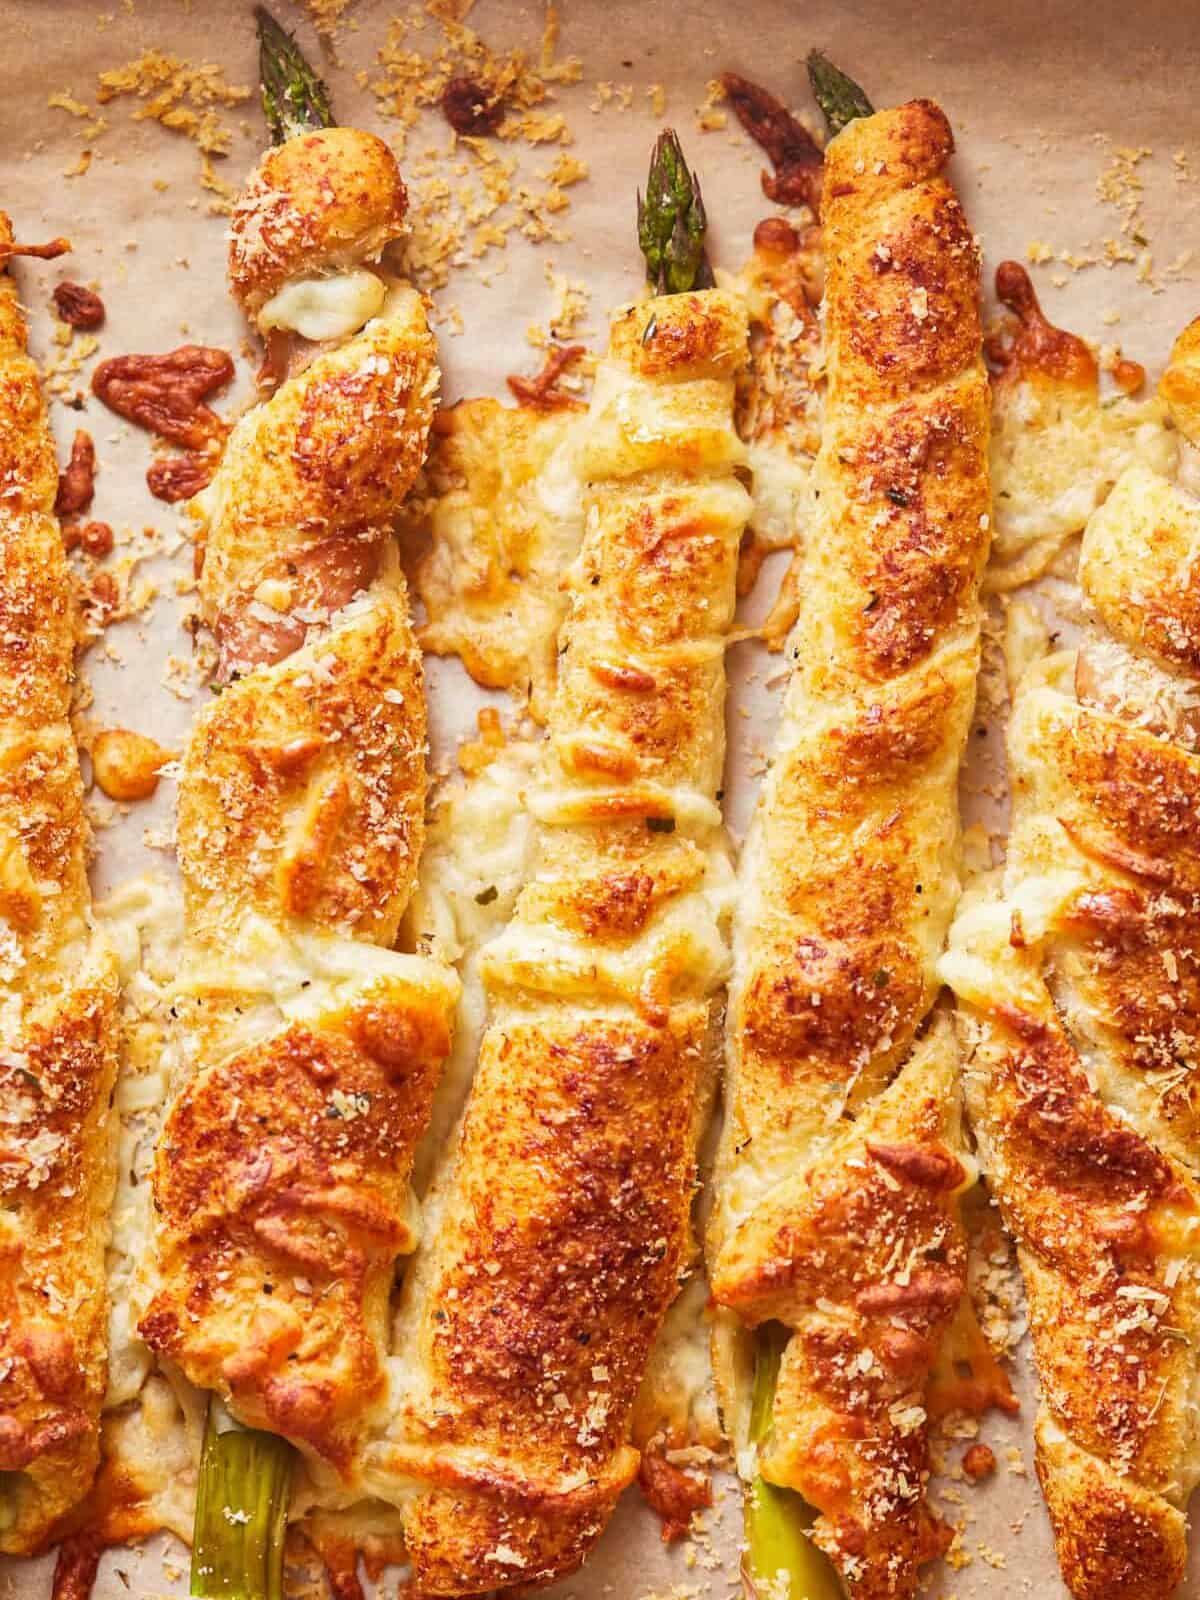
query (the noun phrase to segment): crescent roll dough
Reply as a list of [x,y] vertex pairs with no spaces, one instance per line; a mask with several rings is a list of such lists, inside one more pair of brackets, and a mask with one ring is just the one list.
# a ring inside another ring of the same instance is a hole
[[[369,1417],[385,1405],[387,1316],[396,1258],[415,1244],[416,1223],[407,1180],[448,1042],[458,983],[442,964],[389,950],[413,886],[423,833],[426,733],[421,668],[389,528],[424,456],[438,378],[433,340],[417,293],[392,283],[378,314],[348,341],[324,349],[237,423],[203,507],[208,529],[200,599],[219,648],[221,694],[199,719],[184,759],[178,823],[190,952],[178,1005],[187,1068],[159,1144],[154,1181],[156,1235],[140,1328],[146,1340],[200,1386],[217,1391],[244,1422],[283,1433],[344,1484],[353,1480],[357,1443]],[[393,158],[379,140],[344,129],[306,135],[266,157],[264,172],[315,161],[321,195],[329,171],[386,172],[377,210],[394,218],[403,193]],[[378,252],[369,195],[357,192],[353,219],[317,217],[296,270],[312,270],[312,238],[328,223],[331,284],[353,244]],[[235,286],[245,293],[246,206],[234,242]],[[269,229],[251,239],[275,263]],[[288,200],[295,209],[308,191],[293,181]]]
[[544,1582],[579,1565],[638,1467],[629,1418],[652,1343],[689,1258],[696,1141],[711,1079],[713,1004],[726,975],[730,874],[717,802],[723,759],[724,643],[734,604],[737,552],[751,502],[736,474],[743,453],[732,424],[735,375],[747,356],[746,314],[730,295],[710,291],[642,302],[617,314],[580,442],[586,522],[544,755],[527,801],[540,825],[540,856],[507,930],[483,954],[491,1014],[465,1119],[430,1201],[431,1232],[406,1281],[397,1344],[404,1399],[397,1425],[375,1449],[368,1484],[385,1497],[397,1473],[422,1485],[404,1504],[406,1542],[422,1592],[469,1595],[518,1582]]
[[[58,476],[46,412],[13,281],[0,274],[0,1553],[29,1555],[51,1539],[54,1522],[85,1494],[98,1464],[99,1413],[106,1382],[106,1304],[104,1260],[116,1157],[111,1099],[116,1067],[116,963],[110,948],[92,926],[86,867],[89,839],[77,753],[68,717],[73,670],[74,625],[68,570],[54,507]],[[0,246],[13,243],[9,219],[0,212]]]
[[[1182,1579],[1186,1562],[1186,1503],[1200,1475],[1200,1356],[1200,773],[1200,579],[1200,503],[1150,467],[1129,466],[1085,531],[1079,576],[1093,616],[1077,651],[1052,655],[1027,673],[1018,687],[1008,739],[1014,818],[1003,879],[963,906],[943,970],[958,993],[969,1030],[968,1102],[995,1193],[1019,1246],[1041,1387],[1036,1456],[1066,1582],[1081,1600],[1163,1600]],[[1195,377],[1185,337],[1164,387],[1186,436]]]
[[852,123],[826,149],[823,209],[827,255],[824,317],[828,388],[816,480],[818,507],[799,588],[803,605],[788,647],[793,663],[775,754],[741,863],[728,1029],[726,1116],[708,1249],[714,1297],[726,1310],[714,1354],[727,1424],[744,1460],[748,1426],[747,1329],[775,1320],[789,1329],[769,1433],[753,1470],[801,1495],[819,1513],[812,1532],[855,1596],[909,1595],[941,1540],[923,1497],[929,1468],[923,1405],[927,1376],[964,1284],[965,1250],[955,1197],[963,1182],[955,1047],[948,1022],[929,1016],[938,990],[935,966],[959,890],[956,779],[974,702],[980,631],[978,587],[989,539],[988,390],[980,349],[977,248],[944,169],[953,146],[949,125],[936,106],[920,101]]

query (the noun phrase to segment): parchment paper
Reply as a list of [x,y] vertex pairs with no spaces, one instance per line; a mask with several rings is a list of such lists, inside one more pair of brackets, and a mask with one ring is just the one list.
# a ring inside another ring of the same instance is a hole
[[[524,332],[553,314],[545,263],[591,289],[590,313],[577,336],[599,343],[611,305],[638,292],[641,267],[632,231],[634,195],[658,123],[673,123],[704,180],[714,261],[733,270],[745,259],[754,222],[773,211],[758,189],[762,158],[734,125],[702,132],[696,122],[709,80],[728,67],[755,79],[809,112],[802,57],[814,43],[856,74],[879,105],[927,94],[946,108],[958,137],[955,177],[989,262],[1054,252],[1104,256],[1104,239],[1120,237],[1120,211],[1097,197],[1097,178],[1119,150],[1146,152],[1132,167],[1143,187],[1136,229],[1152,262],[1096,265],[1077,270],[1055,260],[1031,268],[1050,317],[1157,369],[1200,298],[1200,15],[1193,4],[1013,0],[994,8],[953,0],[792,3],[788,0],[563,0],[558,55],[582,57],[582,81],[555,93],[590,178],[570,188],[571,210],[553,219],[571,238],[534,247],[518,236],[474,269],[455,272],[439,300],[463,327],[440,326],[446,397],[504,391],[505,374],[538,366]],[[223,216],[209,214],[196,145],[152,121],[133,121],[136,99],[100,107],[106,130],[46,102],[61,90],[95,108],[96,75],[156,47],[195,64],[216,62],[228,82],[253,86],[257,69],[249,3],[198,0],[3,0],[0,4],[0,201],[23,240],[69,234],[73,257],[18,267],[38,354],[53,356],[49,292],[64,276],[99,286],[108,310],[99,356],[169,349],[187,340],[238,350],[246,335],[225,288]],[[101,468],[92,515],[125,530],[155,529],[166,551],[140,568],[161,594],[140,619],[110,629],[85,660],[97,726],[131,726],[177,748],[206,691],[180,700],[163,685],[166,659],[192,653],[180,621],[189,599],[175,589],[191,568],[178,514],[145,490],[150,443],[89,397],[90,361],[69,386],[85,393],[84,409],[52,408],[64,456],[75,426],[92,431]],[[990,1483],[954,1486],[969,1565],[934,1570],[930,1593],[965,1600],[1062,1595],[1032,1464],[1033,1390],[1021,1370],[1022,1416],[983,1426],[1002,1465]],[[732,1595],[736,1590],[737,1491],[720,1484],[709,1539],[665,1551],[654,1519],[629,1495],[586,1572],[551,1592],[589,1600]],[[757,786],[751,772],[769,741],[781,662],[750,643],[732,651],[727,804],[735,834],[742,829]],[[394,135],[367,86],[390,18],[409,7],[362,0],[350,6],[324,69],[341,119]],[[98,830],[97,891],[149,866],[168,870],[173,786],[164,781],[157,796]],[[142,1553],[106,1556],[96,1591],[98,1599],[181,1590],[187,1558],[158,1540]],[[455,662],[431,662],[429,685],[436,751],[444,763],[486,699]],[[545,16],[533,0],[481,0],[467,20],[498,51],[522,43],[536,62]],[[232,132],[230,152],[213,164],[223,181],[238,186],[265,138],[256,99],[219,115]],[[50,1565],[0,1563],[0,1597],[47,1593]],[[445,124],[433,116],[410,136],[406,162],[447,141]],[[517,149],[523,173],[548,169],[559,148]],[[276,9],[317,50],[308,17],[281,0]],[[249,352],[221,409],[231,410],[249,389]],[[780,572],[770,564],[747,611],[764,609]],[[85,148],[93,151],[88,171],[68,178]],[[428,49],[438,33],[433,22],[412,43]],[[1182,1592],[1200,1596],[1200,1560]],[[663,85],[663,116],[652,113],[652,86]],[[1026,1475],[1014,1472],[1006,1452],[1017,1446]]]

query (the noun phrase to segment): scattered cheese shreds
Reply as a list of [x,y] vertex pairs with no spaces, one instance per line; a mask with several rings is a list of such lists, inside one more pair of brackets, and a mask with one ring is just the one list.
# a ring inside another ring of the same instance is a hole
[[47,100],[47,106],[53,109],[61,109],[78,118],[87,119],[92,117],[93,113],[90,107],[76,99],[69,91],[62,91],[49,94]]
[[726,97],[725,89],[720,79],[714,78],[706,85],[706,98],[696,110],[696,126],[702,132],[720,131],[726,127],[728,122],[727,113],[719,108]]
[[[566,114],[556,106],[554,85],[578,82],[583,74],[578,58],[556,59],[560,21],[554,6],[549,7],[535,58],[520,47],[497,54],[464,21],[472,7],[461,0],[430,0],[392,19],[377,55],[377,69],[360,80],[374,95],[381,111],[400,127],[391,137],[404,159],[413,221],[406,256],[407,270],[422,289],[431,292],[445,287],[451,272],[504,251],[515,232],[533,243],[565,241],[568,236],[555,221],[571,207],[567,189],[588,176],[587,164],[564,149],[573,142]],[[437,143],[414,154],[408,149],[424,116],[436,113],[448,84],[458,78],[469,78],[491,102],[503,106],[502,121],[490,138],[439,130]],[[547,169],[527,170],[527,153],[551,143],[561,148]],[[438,25],[431,38],[430,18]]]
[[326,40],[332,40],[337,32],[343,16],[353,0],[295,0],[295,4],[302,5],[309,15],[319,35]]
[[150,49],[137,58],[121,66],[98,73],[96,99],[102,106],[122,97],[134,97],[143,102],[134,113],[135,121],[153,120],[192,139],[206,156],[227,154],[232,136],[219,117],[216,107],[230,108],[246,101],[252,96],[250,88],[227,83],[218,67],[210,62],[196,66],[160,50]]

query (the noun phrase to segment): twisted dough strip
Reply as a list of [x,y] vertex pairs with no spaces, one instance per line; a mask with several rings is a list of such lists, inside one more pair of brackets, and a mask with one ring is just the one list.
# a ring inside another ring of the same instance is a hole
[[[89,840],[77,754],[68,718],[73,668],[74,623],[67,566],[54,507],[58,476],[48,421],[13,282],[0,274],[0,1553],[29,1554],[48,1541],[53,1523],[83,1496],[97,1467],[99,1412],[105,1386],[106,1306],[104,1260],[116,1156],[110,1102],[116,1067],[116,966],[110,947],[91,926],[86,864]],[[0,260],[13,240],[9,219],[0,212]]]
[[732,297],[711,291],[640,303],[617,314],[581,441],[587,522],[543,760],[529,804],[542,825],[538,870],[523,890],[511,925],[483,956],[492,1014],[463,1126],[428,1205],[437,1227],[405,1286],[396,1348],[406,1396],[396,1426],[377,1448],[367,1483],[389,1498],[388,1475],[406,1474],[424,1486],[404,1507],[406,1541],[421,1591],[467,1595],[518,1582],[544,1582],[579,1565],[638,1467],[628,1424],[651,1345],[688,1259],[696,1138],[710,1095],[714,998],[725,978],[730,876],[716,800],[723,762],[724,638],[733,610],[737,556],[750,501],[734,472],[744,456],[732,424],[735,374],[747,356],[745,312]]
[[[141,1331],[200,1386],[218,1391],[245,1422],[282,1432],[347,1481],[365,1421],[387,1401],[383,1361],[395,1258],[416,1242],[408,1178],[448,1039],[457,982],[440,964],[389,950],[413,885],[423,832],[426,733],[420,664],[390,533],[391,520],[423,459],[439,374],[421,302],[410,288],[384,283],[378,313],[348,341],[307,350],[308,364],[238,422],[205,502],[207,544],[201,586],[203,613],[219,644],[222,694],[199,718],[183,764],[178,827],[190,953],[180,1006],[187,1064],[156,1155],[154,1255]],[[395,232],[404,194],[390,151],[374,136],[339,129],[300,136],[267,155],[235,217],[230,275],[251,311],[300,276],[307,300],[336,301],[339,279]],[[323,260],[329,276],[307,278]]]
[[[968,1104],[995,1192],[1019,1245],[1041,1387],[1036,1456],[1066,1582],[1079,1600],[1162,1600],[1182,1578],[1186,1562],[1186,1503],[1200,1475],[1196,1403],[1200,1376],[1200,732],[1196,711],[1200,656],[1200,503],[1145,466],[1127,469],[1084,535],[1079,577],[1094,617],[1078,651],[1054,654],[1025,675],[1017,694],[1008,739],[1014,818],[1003,882],[962,909],[943,968],[970,1022]],[[1180,341],[1164,388],[1183,433],[1195,432],[1198,323]]]
[[[728,1030],[727,1109],[709,1244],[713,1295],[747,1327],[778,1320],[791,1330],[774,1399],[773,1428],[757,1463],[767,1480],[795,1489],[819,1512],[813,1533],[856,1596],[909,1595],[941,1540],[923,1499],[928,1466],[924,1405],[926,1378],[963,1287],[965,1252],[955,1196],[966,1175],[959,1154],[955,1047],[947,1021],[928,1018],[938,989],[935,966],[958,892],[956,778],[974,701],[980,625],[978,585],[988,543],[987,384],[980,354],[977,250],[944,169],[953,145],[948,123],[936,106],[920,101],[850,124],[825,152],[827,401],[816,474],[820,511],[807,551],[784,717],[741,869]],[[750,1342],[727,1316],[715,1351],[726,1421],[739,1448],[747,1442]]]

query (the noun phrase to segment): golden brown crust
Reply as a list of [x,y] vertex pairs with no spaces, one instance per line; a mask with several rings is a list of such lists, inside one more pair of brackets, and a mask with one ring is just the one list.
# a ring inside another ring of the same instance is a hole
[[937,989],[931,965],[938,925],[944,925],[954,888],[941,877],[956,832],[947,806],[970,713],[973,655],[963,655],[901,691],[846,710],[846,719],[817,724],[781,749],[763,806],[764,854],[757,869],[771,885],[767,919],[753,938],[738,1015],[747,1062],[734,1118],[759,1132],[775,1126],[783,1138],[837,1116],[843,1098],[853,1111],[878,1091],[906,1056]]
[[1167,672],[1182,670],[1193,677],[1200,673],[1200,577],[1192,560],[1197,513],[1195,501],[1146,467],[1134,465],[1121,477],[1102,513],[1092,523],[1081,564],[1079,578],[1107,633],[1120,643],[1151,658]]
[[1063,1433],[1040,1420],[1036,1430],[1038,1474],[1054,1526],[1060,1566],[1069,1588],[1075,1596],[1120,1596],[1124,1600],[1160,1600],[1180,1582],[1187,1556],[1187,1524],[1184,1512],[1130,1483],[1115,1484],[1102,1462],[1074,1445]]
[[[4,930],[0,974],[0,1305],[0,1553],[29,1554],[39,1548],[58,1519],[85,1494],[98,1462],[99,1410],[105,1387],[106,1304],[104,1262],[115,1155],[110,1100],[115,1072],[115,964],[108,946],[92,932],[86,869],[88,834],[78,760],[68,720],[74,635],[69,577],[54,508],[56,475],[53,447],[36,369],[26,354],[26,330],[12,281],[5,274],[0,281],[0,918]],[[8,219],[0,212],[0,247],[13,240]]]
[[723,1261],[714,1292],[752,1325],[775,1319],[794,1331],[784,1353],[775,1400],[773,1430],[760,1459],[767,1479],[794,1486],[823,1513],[814,1533],[856,1594],[911,1593],[920,1566],[943,1551],[947,1538],[923,1501],[929,1466],[926,1438],[925,1380],[965,1287],[966,1249],[955,1200],[967,1174],[951,1146],[959,1140],[955,1111],[957,1058],[949,1023],[943,1016],[892,1086],[839,1138],[822,1161],[775,1186],[736,1236]]
[[[943,169],[953,144],[944,115],[923,101],[852,124],[827,149],[825,187],[827,400],[818,466],[819,514],[800,572],[801,616],[788,646],[795,663],[774,759],[743,859],[730,1009],[727,1114],[709,1248],[714,1297],[749,1326],[774,1318],[792,1328],[761,1466],[771,1480],[796,1488],[820,1513],[814,1531],[854,1595],[908,1595],[942,1542],[926,1504],[925,1382],[962,1290],[964,1249],[957,1208],[955,1051],[943,1023],[920,1039],[938,988],[935,965],[957,894],[957,773],[972,710],[979,645],[978,587],[989,540],[988,391],[980,353],[977,249]],[[895,1135],[873,1135],[876,1119],[896,1121]]]
[[[480,1065],[481,1079],[463,1134],[477,1159],[464,1171],[454,1217],[463,1231],[440,1276],[430,1355],[438,1383],[454,1387],[460,1408],[451,1437],[473,1438],[483,1429],[494,1443],[520,1432],[519,1450],[551,1461],[574,1441],[598,1467],[624,1442],[619,1406],[588,1422],[554,1404],[555,1393],[580,1394],[596,1383],[592,1370],[605,1351],[612,1356],[604,1386],[625,1393],[637,1386],[659,1302],[672,1295],[690,1184],[690,1079],[696,1069],[698,1007],[668,1032],[625,1017],[557,1026],[545,1021],[488,1034]],[[502,1076],[513,1086],[502,1099],[493,1087]]]
[[1055,1530],[1064,1577],[1080,1600],[1168,1595],[1182,1576],[1186,1552],[1182,1507],[1196,1472],[1180,1449],[1190,1434],[1188,1398],[1194,1378],[1193,1344],[1200,1321],[1194,1264],[1196,1185],[1100,1099],[1089,1083],[1076,1046],[1056,1018],[1044,985],[1033,1010],[1005,1000],[1008,985],[998,982],[999,1005],[985,1019],[968,1078],[973,1118],[985,1142],[989,1173],[1009,1226],[1019,1241],[1043,1395],[1037,1431],[1038,1466]]
[[199,721],[185,758],[179,815],[179,847],[195,934],[216,941],[234,918],[254,910],[274,920],[293,916],[316,926],[388,944],[393,940],[414,879],[423,834],[425,726],[420,660],[408,621],[403,589],[399,586],[325,638],[231,684]]
[[697,1005],[666,1030],[624,1017],[519,1023],[486,1035],[462,1137],[458,1183],[439,1236],[420,1354],[439,1417],[425,1412],[406,1464],[441,1490],[406,1510],[406,1537],[422,1587],[436,1593],[474,1593],[519,1580],[543,1582],[578,1565],[637,1469],[637,1454],[628,1443],[629,1413],[660,1318],[674,1295],[688,1246],[688,1216],[694,1173],[692,1113],[707,1021],[706,1008]]
[[[384,539],[424,459],[438,386],[435,347],[416,291],[393,284],[379,317],[342,346],[325,352],[239,421],[230,437],[218,476],[202,497],[208,526],[201,582],[205,618],[228,651],[231,613],[236,618],[239,655],[246,652],[249,608],[265,630],[287,619],[336,609],[375,575],[363,562],[359,546]],[[222,676],[232,676],[239,663],[227,662]],[[310,589],[306,560],[315,566]],[[284,653],[297,647],[291,638]]]
[[184,1366],[192,1380],[229,1394],[246,1422],[287,1434],[347,1473],[364,1418],[386,1398],[382,1359],[395,1259],[414,1246],[407,1176],[449,1042],[447,1008],[452,996],[391,979],[366,988],[351,1007],[324,1012],[315,1026],[297,1022],[200,1073],[171,1111],[158,1148],[154,1191],[164,1223],[157,1236],[159,1288],[141,1320],[142,1333],[158,1352]]
[[492,1012],[466,1117],[429,1202],[438,1228],[406,1281],[398,1344],[409,1399],[382,1455],[389,1468],[431,1484],[403,1513],[417,1583],[425,1592],[455,1594],[552,1579],[580,1564],[639,1464],[629,1440],[631,1412],[652,1343],[689,1255],[695,1144],[710,1068],[713,997],[724,977],[727,870],[715,799],[722,764],[723,640],[733,609],[737,553],[750,502],[732,473],[740,454],[732,423],[735,376],[746,354],[746,317],[733,298],[714,291],[646,302],[619,314],[580,443],[587,520],[545,753],[530,804],[542,824],[538,868],[484,964]]
[[[178,1004],[181,1068],[154,1166],[155,1237],[139,1324],[144,1339],[200,1386],[218,1391],[243,1421],[283,1433],[344,1486],[357,1481],[360,1445],[387,1399],[388,1304],[397,1256],[415,1245],[408,1180],[448,1041],[458,985],[441,963],[389,953],[414,884],[424,828],[426,727],[421,666],[390,530],[424,457],[438,383],[434,344],[417,294],[392,283],[380,310],[358,333],[321,352],[236,425],[202,507],[206,530],[200,596],[219,649],[220,696],[199,718],[182,765],[178,836],[189,936]],[[235,222],[234,289],[246,290],[248,240],[281,271],[302,270],[318,248],[354,258],[373,251],[380,163],[400,182],[387,148],[369,136],[302,136],[267,157]]]
[[1016,699],[1009,739],[1015,810],[1004,882],[961,917],[946,968],[968,1015],[974,1047],[967,1080],[972,1113],[996,1193],[1020,1248],[1042,1389],[1037,1459],[1066,1582],[1081,1600],[1168,1595],[1182,1578],[1186,1557],[1184,1508],[1200,1471],[1193,1416],[1200,1315],[1198,1099],[1200,1095],[1200,999],[1196,979],[1195,900],[1200,887],[1200,760],[1163,709],[1174,695],[1194,696],[1191,571],[1200,551],[1200,506],[1164,480],[1136,465],[1128,469],[1085,533],[1079,576],[1096,618],[1077,655],[1053,657],[1027,676]]
[[377,259],[384,246],[401,233],[408,199],[394,155],[380,137],[352,128],[328,128],[298,135],[265,153],[235,206],[230,228],[229,273],[233,293],[245,312],[253,317],[287,280],[354,262]]

